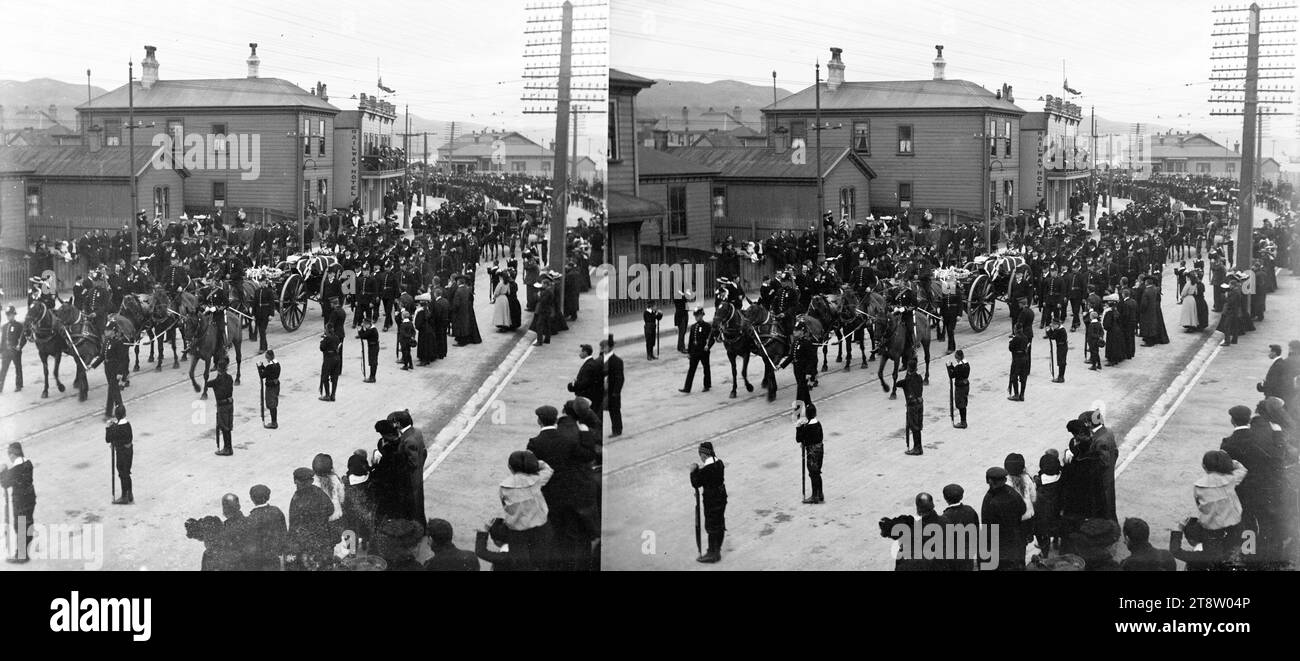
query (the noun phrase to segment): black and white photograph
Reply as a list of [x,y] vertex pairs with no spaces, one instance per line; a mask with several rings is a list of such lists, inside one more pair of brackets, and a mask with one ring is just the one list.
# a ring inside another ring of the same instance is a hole
[[600,532],[600,453],[605,409],[605,306],[591,286],[604,238],[606,7],[513,2],[271,4],[234,2],[9,4],[0,54],[0,236],[4,380],[0,400],[7,571],[595,570]]
[[742,4],[621,0],[610,5],[610,130],[620,158],[610,164],[610,243],[614,264],[641,265],[610,309],[610,332],[628,346],[623,435],[606,441],[603,570],[1290,570],[1299,558],[1296,385],[1300,355],[1293,206],[1297,179],[1293,7],[1215,7],[1203,2],[918,2],[901,5],[833,1]]

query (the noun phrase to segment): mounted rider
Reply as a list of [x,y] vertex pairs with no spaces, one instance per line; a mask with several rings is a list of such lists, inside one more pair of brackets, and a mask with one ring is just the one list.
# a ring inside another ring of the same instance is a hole
[[226,340],[225,336],[226,330],[226,310],[229,306],[229,299],[226,291],[222,284],[215,266],[209,272],[205,282],[209,290],[203,300],[203,311],[208,317],[216,332],[216,348],[218,352],[224,351]]
[[743,304],[746,299],[743,289],[736,283],[730,279],[725,277],[720,277],[716,279],[718,284],[717,295],[719,302],[725,302],[729,303],[737,310],[743,309]]

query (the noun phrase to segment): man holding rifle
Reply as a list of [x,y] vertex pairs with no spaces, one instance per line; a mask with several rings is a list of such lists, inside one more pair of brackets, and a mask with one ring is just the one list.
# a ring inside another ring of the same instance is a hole
[[268,350],[265,354],[267,361],[257,365],[259,379],[262,383],[263,399],[264,408],[269,410],[271,421],[267,423],[263,422],[266,429],[278,429],[277,417],[281,367],[277,361],[273,350]]
[[967,428],[967,406],[970,389],[969,379],[971,366],[964,359],[964,354],[963,350],[957,350],[955,354],[956,362],[947,364],[947,369],[950,380],[950,421],[953,416],[953,410],[954,406],[961,420],[953,423],[954,428],[963,429]]

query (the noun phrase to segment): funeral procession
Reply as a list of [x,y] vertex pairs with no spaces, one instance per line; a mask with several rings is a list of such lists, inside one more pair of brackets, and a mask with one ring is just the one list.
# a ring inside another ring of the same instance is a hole
[[[575,25],[604,27],[604,13],[531,9],[521,2],[447,4],[443,20],[494,25],[494,49],[484,53],[472,31],[431,40],[413,24],[359,22],[358,7],[329,0],[315,10],[324,25],[308,27],[288,11],[240,1],[218,19],[199,7],[154,8],[108,38],[81,39],[77,23],[59,40],[14,35],[26,55],[0,90],[0,281],[4,323],[0,330],[0,478],[5,498],[4,570],[312,571],[317,570],[598,570],[601,448],[611,343],[593,280],[606,240],[603,143],[589,136],[604,126],[604,60],[532,45],[536,22],[545,18],[555,43]],[[86,5],[85,10],[122,25],[119,9]],[[201,21],[207,29],[173,38],[175,24]]]
[[[1063,20],[1055,3],[1010,2],[999,12],[940,0],[879,12],[864,4],[826,0],[738,16],[721,6],[629,0],[611,6],[610,114],[610,262],[641,270],[610,304],[610,335],[626,347],[628,389],[619,434],[605,440],[603,570],[1294,570],[1300,560],[1300,434],[1296,379],[1300,372],[1300,251],[1295,222],[1300,147],[1289,97],[1249,78],[1245,37],[1211,49],[1211,32],[1259,19],[1203,7],[1117,3],[1068,11],[1071,31],[1036,29]],[[1143,29],[1160,14],[1161,30]]]

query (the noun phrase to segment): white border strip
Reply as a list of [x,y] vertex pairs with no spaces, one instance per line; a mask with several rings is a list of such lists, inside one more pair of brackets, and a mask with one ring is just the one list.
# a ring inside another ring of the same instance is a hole
[[[1182,390],[1175,400],[1155,422],[1151,430],[1143,438],[1127,455],[1114,471],[1117,479],[1132,462],[1155,438],[1178,409],[1192,390],[1200,381],[1209,367],[1222,349],[1217,336],[1212,336],[1209,342],[1214,346],[1191,378],[1184,381],[1180,386],[1176,381],[1161,399],[1167,397],[1178,389]],[[1186,377],[1195,366],[1195,360],[1192,365],[1188,366],[1180,377]],[[1137,427],[1141,427],[1145,420],[1138,422]],[[1206,353],[1204,347],[1198,355]]]

